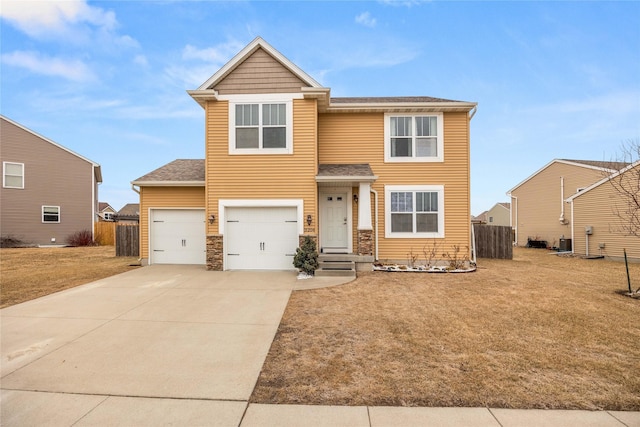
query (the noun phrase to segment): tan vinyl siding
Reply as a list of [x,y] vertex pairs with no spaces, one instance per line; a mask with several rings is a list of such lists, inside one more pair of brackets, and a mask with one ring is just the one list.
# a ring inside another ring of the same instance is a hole
[[259,48],[213,88],[218,91],[220,95],[235,94],[285,93],[299,93],[301,88],[307,86],[306,84],[261,48]]
[[[517,226],[517,244],[521,246],[526,245],[528,237],[546,240],[549,245],[558,245],[560,237],[571,238],[571,228],[570,223],[571,217],[569,204],[561,202],[561,177],[564,177],[564,198],[566,199],[575,194],[578,188],[586,188],[599,180],[604,176],[600,170],[596,170],[591,168],[555,162],[516,189],[512,193],[518,200],[512,200],[513,227]],[[559,222],[562,206],[564,204],[566,224],[563,225]],[[515,203],[517,203],[517,224],[515,219],[516,211]]]
[[[470,235],[469,141],[468,118],[467,113],[444,113],[444,163],[384,163],[384,113],[355,113],[353,114],[320,114],[319,119],[319,163],[369,163],[375,175],[379,177],[372,187],[379,194],[379,258],[384,259],[406,259],[410,250],[421,254],[424,245],[431,245],[433,239],[415,238],[411,239],[397,238],[385,238],[385,185],[443,185],[445,196],[445,239],[436,239],[442,251],[452,253],[453,244],[460,246],[463,254],[468,254]],[[357,245],[355,238],[357,226],[354,222],[354,249]]]
[[[308,234],[317,234],[317,189],[315,181],[317,170],[317,153],[316,149],[317,131],[316,121],[317,109],[315,100],[293,100],[293,154],[271,154],[229,155],[229,142],[228,105],[227,101],[211,102],[207,103],[206,150],[207,215],[212,214],[219,215],[217,202],[221,199],[302,199],[304,203],[304,217],[312,214],[313,222],[310,228],[305,225]],[[219,225],[217,222],[207,228],[207,234],[219,234]]]
[[149,238],[149,210],[156,208],[205,208],[205,187],[140,187],[140,247],[141,258],[145,259],[149,258],[148,248]]
[[[496,205],[487,212],[486,216],[487,224],[495,226],[510,226],[510,210],[500,205]],[[494,218],[492,222],[489,222],[490,218]]]
[[[615,212],[624,213],[627,207],[625,202],[613,188],[611,184],[607,182],[574,199],[573,205],[574,225],[574,234],[573,238],[574,252],[581,255],[587,255],[585,227],[591,225],[593,234],[588,237],[589,245],[588,255],[601,255],[618,259],[623,259],[623,249],[626,247],[628,258],[640,261],[640,237],[625,235],[620,225],[622,220]],[[599,243],[604,243],[604,249],[599,248]]]
[[[94,197],[94,166],[89,162],[3,119],[0,119],[0,169],[4,162],[20,163],[24,164],[24,189],[5,188],[0,184],[0,235],[11,236],[29,243],[47,245],[55,238],[55,244],[65,244],[68,236],[82,230],[93,231],[94,213],[97,208],[97,203]],[[43,205],[60,207],[60,223],[42,223],[42,209]]]

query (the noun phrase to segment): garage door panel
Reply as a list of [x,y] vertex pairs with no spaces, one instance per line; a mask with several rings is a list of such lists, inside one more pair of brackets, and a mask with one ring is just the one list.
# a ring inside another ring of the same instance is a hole
[[151,250],[152,255],[151,263],[156,264],[206,264],[206,256],[205,210],[178,210],[152,209]]
[[227,218],[225,234],[226,269],[267,269],[280,270],[293,269],[293,258],[298,241],[297,209],[293,207],[270,207],[266,208],[228,208],[225,214]]

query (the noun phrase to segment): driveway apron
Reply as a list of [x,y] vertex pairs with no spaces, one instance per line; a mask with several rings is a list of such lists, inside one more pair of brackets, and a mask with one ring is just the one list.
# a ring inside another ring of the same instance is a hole
[[[221,406],[229,408],[231,418],[241,417],[258,377],[292,290],[297,284],[295,272],[210,272],[199,266],[156,265],[146,267],[1,310],[1,341],[2,409],[3,425],[10,425],[14,416],[17,424],[38,420],[33,416],[43,416],[51,423],[44,408],[50,407],[64,417],[64,408],[69,408],[69,421],[88,420],[108,409],[153,406],[155,398],[201,400],[193,409],[205,415],[212,411],[220,416]],[[171,401],[163,400],[161,406],[171,413]],[[145,405],[117,397],[144,399]],[[34,411],[33,405],[41,405],[42,411]],[[100,418],[97,422],[108,422],[108,418]]]

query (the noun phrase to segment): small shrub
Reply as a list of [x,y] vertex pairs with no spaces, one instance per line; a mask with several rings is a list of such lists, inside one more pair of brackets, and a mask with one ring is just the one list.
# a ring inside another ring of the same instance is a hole
[[79,247],[88,246],[97,246],[98,244],[93,238],[92,232],[89,230],[81,230],[70,235],[66,239],[67,243],[71,246]]
[[308,236],[304,236],[304,240],[301,247],[297,248],[293,263],[295,267],[309,275],[314,275],[315,270],[319,267],[318,254],[314,240]]
[[5,236],[0,237],[0,247],[3,248],[17,248],[28,247],[32,245],[30,245],[16,237],[9,235]]

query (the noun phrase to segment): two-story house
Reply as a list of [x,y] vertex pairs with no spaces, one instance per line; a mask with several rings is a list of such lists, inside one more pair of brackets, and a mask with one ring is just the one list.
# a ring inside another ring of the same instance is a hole
[[64,245],[68,236],[76,232],[87,230],[93,231],[98,212],[98,184],[102,182],[101,166],[51,140],[40,135],[5,117],[0,116],[0,158],[2,162],[3,178],[0,196],[0,232],[3,238],[11,238],[25,243],[39,245]]
[[331,98],[330,89],[321,85],[262,39],[254,40],[197,89],[187,92],[205,109],[205,159],[178,159],[132,182],[140,191],[141,255],[145,263],[202,263],[212,270],[247,269],[291,269],[293,256],[302,236],[312,236],[322,254],[348,254],[363,267],[375,259],[407,261],[408,253],[421,254],[424,247],[436,242],[443,254],[459,248],[462,255],[470,255],[470,121],[476,110],[476,103],[425,97],[381,97]]

